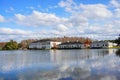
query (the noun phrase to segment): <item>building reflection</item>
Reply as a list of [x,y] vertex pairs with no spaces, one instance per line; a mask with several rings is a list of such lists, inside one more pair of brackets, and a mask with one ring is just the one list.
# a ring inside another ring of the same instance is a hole
[[120,50],[119,48],[116,52],[116,56],[120,57]]
[[89,50],[77,50],[79,51],[73,50],[54,50],[56,51],[52,50],[51,49],[50,55],[51,53],[51,61],[55,63],[60,64],[72,62],[75,62],[83,60],[92,59],[101,58],[109,54],[110,52],[110,54],[114,52],[111,50],[105,49],[93,50],[87,49]]

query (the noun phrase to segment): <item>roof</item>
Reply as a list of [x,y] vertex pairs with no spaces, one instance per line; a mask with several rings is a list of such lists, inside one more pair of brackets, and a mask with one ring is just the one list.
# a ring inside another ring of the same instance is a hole
[[80,42],[66,42],[59,45],[66,45],[73,44],[71,45],[76,44],[84,44]]
[[55,41],[56,40],[48,39],[40,39],[42,40],[35,41],[31,43],[43,42],[51,41]]
[[111,43],[113,42],[105,41],[95,41],[93,42],[91,43]]

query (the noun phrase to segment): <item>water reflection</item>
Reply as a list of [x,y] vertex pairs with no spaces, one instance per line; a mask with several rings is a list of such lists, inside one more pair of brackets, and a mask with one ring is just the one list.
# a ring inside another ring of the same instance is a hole
[[14,51],[6,52],[5,50],[5,54],[3,51],[0,55],[0,71],[7,72],[8,71],[20,69],[27,67],[37,66],[38,65],[48,63],[50,62],[50,54],[48,53],[49,51],[46,52],[46,53],[42,51],[43,52],[39,51],[41,52],[37,51],[33,52],[35,51]]
[[[120,60],[113,54],[117,51],[114,49],[88,49],[84,50],[44,50],[39,50],[33,51],[35,50],[27,51],[1,51],[0,54],[0,79],[7,80],[49,80],[47,79],[52,80],[118,80],[119,78],[120,70],[119,65],[120,67]],[[108,66],[109,65],[111,66]]]
[[119,48],[116,52],[116,56],[120,57],[120,50]]
[[51,60],[55,63],[60,63],[58,64],[65,62],[63,63],[67,62],[67,63],[72,61],[76,61],[90,59],[101,58],[105,56],[106,55],[108,55],[110,50],[104,49],[102,50],[69,50],[65,51],[67,50],[52,51],[51,52]]

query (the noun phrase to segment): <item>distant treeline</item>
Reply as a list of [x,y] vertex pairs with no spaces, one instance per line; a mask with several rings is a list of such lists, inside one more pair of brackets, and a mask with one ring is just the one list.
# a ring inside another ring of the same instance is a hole
[[120,34],[119,34],[118,38],[114,40],[105,40],[107,41],[114,42],[112,43],[117,43],[117,46],[120,46]]

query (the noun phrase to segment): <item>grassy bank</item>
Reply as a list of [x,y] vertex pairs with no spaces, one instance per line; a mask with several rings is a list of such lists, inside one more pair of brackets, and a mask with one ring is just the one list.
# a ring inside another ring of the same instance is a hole
[[111,47],[111,49],[120,49],[120,46],[113,46],[115,47]]

